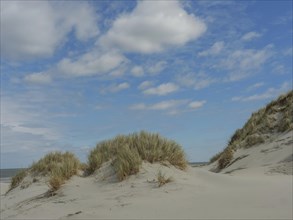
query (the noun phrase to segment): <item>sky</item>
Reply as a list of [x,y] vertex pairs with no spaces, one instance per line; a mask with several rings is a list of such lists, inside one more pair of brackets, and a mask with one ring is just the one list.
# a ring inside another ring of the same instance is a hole
[[1,1],[1,168],[27,167],[51,151],[72,151],[85,163],[89,152],[100,141],[114,137],[119,134],[127,134],[143,130],[158,133],[177,142],[183,147],[189,161],[205,161],[224,148],[235,130],[243,126],[252,113],[280,95],[292,89],[292,1],[174,1],[8,1]]

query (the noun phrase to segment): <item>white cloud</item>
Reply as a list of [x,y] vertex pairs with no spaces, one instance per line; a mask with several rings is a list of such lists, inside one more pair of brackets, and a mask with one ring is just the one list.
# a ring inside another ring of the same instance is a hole
[[186,12],[178,1],[138,1],[137,5],[131,13],[120,15],[113,23],[112,28],[100,39],[99,44],[109,47],[118,47],[124,51],[146,53],[160,52],[170,46],[179,46],[198,38],[205,32],[207,28],[203,21],[193,15]]
[[293,54],[293,48],[291,47],[289,48],[284,50],[283,53],[285,56],[292,56]]
[[256,38],[258,38],[262,36],[260,33],[254,32],[249,32],[244,35],[243,36],[241,39],[244,41],[248,41],[252,40]]
[[136,77],[140,77],[144,75],[144,71],[142,67],[140,66],[134,66],[131,70],[131,74]]
[[121,54],[117,52],[111,51],[104,53],[99,52],[94,50],[82,55],[75,60],[69,59],[70,58],[65,58],[59,62],[57,66],[58,70],[62,73],[71,76],[80,76],[99,75],[104,74],[118,67],[128,60]]
[[234,97],[233,96],[232,101],[256,101],[260,100],[271,99],[275,98],[281,94],[288,91],[290,89],[293,89],[291,88],[290,88],[290,84],[286,82],[285,82],[278,88],[274,88],[272,87],[268,89],[264,92],[259,94],[252,95],[247,97]]
[[164,83],[156,87],[149,88],[143,91],[144,94],[149,95],[157,95],[161,96],[166,95],[170,93],[172,93],[178,90],[179,88],[178,86],[173,83]]
[[186,99],[180,99],[176,100],[172,99],[174,100],[167,100],[163,101],[153,104],[147,105],[143,103],[141,103],[135,104],[130,106],[129,109],[134,110],[147,110],[164,111],[169,115],[173,115],[178,114],[184,112],[186,112],[200,108],[207,102],[205,101],[190,101]]
[[194,102],[190,102],[188,106],[192,109],[197,109],[203,106],[206,102],[207,101],[192,101]]
[[227,80],[230,81],[235,81],[240,80],[247,77],[252,74],[255,74],[262,66],[272,55],[272,45],[268,45],[262,49],[258,50],[252,49],[247,49],[237,50],[231,53],[226,59],[221,62],[220,67],[224,68],[225,69],[230,70],[230,72]]
[[12,152],[22,150],[20,149],[32,150],[38,147],[44,146],[45,143],[54,142],[61,138],[60,130],[51,122],[50,123],[44,115],[43,109],[37,107],[33,108],[31,104],[31,99],[34,99],[36,97],[25,95],[22,98],[20,94],[19,96],[15,96],[7,97],[8,96],[1,97],[1,152]]
[[167,66],[167,62],[165,61],[160,61],[158,62],[153,65],[149,67],[148,68],[148,72],[153,75],[157,74],[164,70]]
[[129,108],[133,110],[144,110],[148,108],[144,103],[138,103],[140,104],[135,104],[130,106]]
[[24,79],[26,82],[34,84],[48,84],[52,82],[52,79],[50,75],[46,73],[41,72],[39,73],[33,73],[25,76]]
[[166,110],[174,108],[179,106],[180,105],[181,105],[187,101],[185,100],[167,100],[169,101],[164,101],[154,104],[150,106],[149,107],[150,110]]
[[162,101],[154,104],[148,105],[147,105],[143,103],[135,104],[130,106],[129,108],[133,110],[155,110],[164,111],[168,111],[172,110],[173,111],[177,109],[179,107],[183,105],[187,104],[188,100],[165,100],[167,101]]
[[106,93],[111,92],[109,93],[114,93],[124,90],[128,89],[130,86],[130,84],[126,82],[122,82],[124,83],[117,84],[113,84],[109,86],[102,89],[101,91],[102,93]]
[[222,41],[220,41],[215,43],[207,50],[203,51],[198,54],[199,56],[203,56],[216,55],[220,53],[224,47],[224,42]]
[[57,3],[46,1],[1,1],[1,48],[2,56],[12,60],[23,60],[51,56],[54,52],[64,41],[66,36],[73,29],[78,40],[86,40],[97,35],[99,32],[98,28],[96,24],[97,18],[93,8],[86,2],[75,2]]
[[247,88],[247,91],[250,91],[261,87],[264,86],[264,82],[258,82],[260,83],[256,83],[252,85]]
[[194,88],[195,90],[199,90],[207,87],[213,83],[217,81],[217,80],[210,77],[207,74],[203,73],[196,74],[194,73],[189,73],[187,74],[181,74],[178,76],[177,77],[177,82],[183,86],[190,87]]
[[142,90],[146,89],[150,87],[154,84],[152,81],[143,81],[138,87],[138,89]]

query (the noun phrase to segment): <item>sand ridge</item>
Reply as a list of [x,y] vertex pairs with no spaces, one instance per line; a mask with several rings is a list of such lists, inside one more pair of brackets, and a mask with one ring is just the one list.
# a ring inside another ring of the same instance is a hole
[[[230,218],[235,219],[239,218],[252,219],[260,218],[269,219],[292,219],[292,176],[285,175],[273,176],[264,175],[243,175],[233,176],[225,174],[212,173],[204,168],[194,168],[190,167],[185,171],[179,170],[172,166],[167,167],[159,164],[152,164],[144,162],[138,174],[130,176],[126,181],[119,182],[115,181],[110,164],[105,165],[102,170],[89,177],[74,176],[53,197],[44,197],[48,186],[35,183],[24,189],[16,188],[5,196],[1,196],[1,218],[6,219],[40,219],[44,218],[57,219],[137,219],[141,218],[148,219],[154,218],[177,219],[193,219]],[[159,170],[167,176],[171,176],[173,181],[159,188],[155,178]]]

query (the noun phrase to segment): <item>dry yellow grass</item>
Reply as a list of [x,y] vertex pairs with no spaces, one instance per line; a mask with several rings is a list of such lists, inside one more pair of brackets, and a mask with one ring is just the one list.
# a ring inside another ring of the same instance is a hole
[[12,181],[10,189],[12,189],[18,186],[28,173],[32,174],[34,176],[45,176],[49,177],[49,183],[52,190],[54,191],[60,188],[61,185],[72,176],[75,175],[80,168],[80,163],[78,159],[72,153],[68,152],[64,153],[60,152],[53,152],[46,155],[41,159],[26,170],[12,178]]
[[88,157],[89,173],[91,173],[100,168],[103,163],[110,160],[113,160],[113,164],[116,171],[118,179],[123,180],[129,175],[138,172],[141,161],[147,161],[151,163],[158,162],[168,162],[176,167],[180,169],[185,169],[187,165],[184,153],[180,145],[173,141],[162,137],[158,134],[148,133],[142,130],[142,132],[125,135],[119,135],[112,139],[98,143],[96,147],[91,151]]
[[241,129],[237,129],[235,133],[231,137],[225,149],[217,154],[211,158],[210,162],[218,161],[218,168],[221,169],[229,165],[230,161],[233,157],[233,150],[237,150],[239,148],[248,148],[258,144],[264,143],[268,137],[270,137],[272,133],[279,133],[286,132],[293,129],[293,91],[291,91],[279,97],[279,98],[269,103],[263,108],[253,113],[249,119]]
[[230,148],[226,148],[221,155],[218,161],[218,168],[221,169],[222,169],[228,166],[231,161],[232,161],[233,157],[233,150]]
[[11,190],[17,187],[22,181],[26,176],[27,174],[27,170],[25,169],[23,170],[22,170],[15,175],[12,179],[10,185],[10,189],[8,190]]
[[162,173],[162,171],[159,171],[157,175],[158,188],[159,187],[160,187],[168,183],[173,181],[172,177],[170,177],[166,178],[165,174]]

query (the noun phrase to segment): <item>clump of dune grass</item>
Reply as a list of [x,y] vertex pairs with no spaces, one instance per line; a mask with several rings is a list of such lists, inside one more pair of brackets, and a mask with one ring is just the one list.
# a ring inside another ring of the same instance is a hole
[[247,136],[245,139],[245,147],[248,148],[257,144],[260,144],[265,142],[265,140],[262,136],[257,134],[252,134],[254,135]]
[[27,171],[28,170],[24,169],[20,171],[13,177],[12,177],[10,185],[10,187],[9,191],[17,187],[23,180],[26,176],[27,175]]
[[223,152],[218,152],[218,153],[210,158],[209,163],[212,163],[218,160],[221,156]]
[[113,163],[114,169],[116,172],[117,176],[120,181],[124,180],[127,176],[138,173],[139,169],[139,165],[140,166],[142,161],[136,149],[133,149],[131,150],[128,145],[123,145],[125,146],[121,146],[121,147],[117,153],[117,155]]
[[218,168],[221,169],[222,169],[228,166],[231,161],[232,161],[233,157],[233,150],[230,148],[226,148],[221,155],[218,161]]
[[168,179],[165,174],[163,174],[161,170],[160,170],[157,175],[158,188],[159,187],[160,187],[168,183],[173,181],[172,177],[168,177]]
[[60,188],[62,184],[72,176],[76,174],[80,168],[80,163],[78,159],[72,153],[68,152],[63,153],[61,152],[53,152],[46,155],[41,159],[37,162],[32,164],[32,166],[26,170],[12,178],[12,182],[11,189],[16,187],[19,185],[26,175],[30,173],[33,176],[44,176],[49,177],[49,184],[53,192]]
[[100,168],[103,163],[112,160],[114,168],[117,173],[118,180],[124,180],[126,177],[139,171],[139,167],[142,161],[147,161],[151,163],[158,162],[162,163],[167,162],[182,170],[186,168],[187,164],[184,153],[180,145],[173,141],[162,137],[158,134],[148,133],[142,130],[142,132],[125,135],[119,135],[110,140],[100,142],[90,153],[88,157],[89,173],[91,173]]

